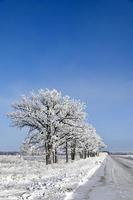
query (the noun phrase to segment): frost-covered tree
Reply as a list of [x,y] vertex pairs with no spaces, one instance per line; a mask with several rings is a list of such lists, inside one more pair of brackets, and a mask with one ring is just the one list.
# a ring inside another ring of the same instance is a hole
[[79,137],[77,141],[78,145],[77,148],[81,158],[84,158],[95,155],[100,150],[105,147],[105,145],[100,137],[96,132],[96,129],[89,124],[84,124],[82,131],[79,135]]
[[44,155],[45,150],[45,146],[44,141],[42,137],[41,133],[33,131],[34,132],[29,132],[26,138],[23,142],[21,146],[21,151],[22,155]]
[[101,138],[97,133],[95,128],[91,126],[90,129],[90,135],[87,146],[89,155],[92,156],[99,152],[99,150],[100,150],[105,147],[106,147]]
[[[61,145],[61,141],[64,142],[68,139],[70,141],[72,134],[69,133],[74,133],[77,128],[80,129],[82,124],[85,119],[85,110],[84,112],[85,105],[79,101],[71,99],[67,96],[62,96],[62,94],[56,90],[51,90],[45,89],[47,90],[40,90],[36,93],[33,93],[29,96],[23,96],[18,102],[14,103],[13,108],[15,110],[8,115],[12,121],[12,125],[16,127],[21,129],[28,126],[29,132],[28,138],[26,144],[33,145],[32,148],[40,148],[43,146],[45,149],[46,161],[46,165],[51,163],[52,152],[56,153],[56,148]],[[72,139],[71,142],[72,145]]]
[[78,144],[77,146],[78,142],[78,141],[82,134],[83,125],[81,123],[80,126],[75,127],[75,126],[68,129],[68,130],[64,135],[63,133],[63,137],[65,137],[65,140],[62,141],[62,144],[64,144],[66,152],[66,162],[68,162],[68,153],[70,153],[71,160],[74,160],[76,155]]

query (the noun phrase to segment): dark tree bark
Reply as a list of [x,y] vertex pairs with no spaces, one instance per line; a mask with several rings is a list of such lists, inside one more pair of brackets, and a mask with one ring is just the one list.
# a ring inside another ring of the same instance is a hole
[[46,155],[46,165],[51,164],[51,156],[49,152],[47,152]]
[[65,151],[66,157],[66,164],[68,161],[68,144],[66,139],[66,148],[65,146],[66,153]]
[[52,155],[53,163],[55,163],[55,154],[53,150]]
[[94,152],[90,152],[90,156],[93,157],[95,157],[95,153]]
[[48,144],[47,143],[45,149],[46,147],[46,165],[51,164],[51,155],[52,145]]
[[54,162],[57,163],[58,161],[57,154],[57,150],[55,148],[54,157]]
[[86,159],[86,149],[84,149],[84,159]]
[[75,160],[76,146],[76,140],[74,140],[71,145],[71,160]]
[[80,158],[83,159],[83,151],[81,152],[79,152]]
[[52,153],[52,155],[53,163],[57,163],[58,162],[57,155],[57,150],[55,149]]

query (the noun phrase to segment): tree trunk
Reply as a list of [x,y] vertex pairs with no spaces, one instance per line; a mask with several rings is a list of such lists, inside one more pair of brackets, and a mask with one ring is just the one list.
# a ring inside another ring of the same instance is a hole
[[66,152],[65,151],[66,154],[66,164],[68,161],[68,144],[66,139],[66,148],[65,146]]
[[57,163],[58,162],[57,155],[57,150],[55,148],[54,157],[54,162]]
[[[51,164],[51,157],[52,151],[51,136],[51,128],[48,124],[47,122],[46,129],[47,133],[46,138],[45,148],[46,152],[46,165]],[[47,109],[49,110],[49,106]]]
[[84,149],[84,159],[86,159],[86,149]]
[[91,157],[95,157],[95,153],[93,152],[91,152]]
[[53,163],[57,163],[58,159],[57,158],[57,150],[55,149],[52,153],[52,155]]
[[49,152],[47,152],[46,155],[46,165],[51,164],[51,156]]
[[82,158],[82,153],[80,151],[79,154],[80,158]]
[[51,164],[51,157],[52,145],[48,144],[46,146],[46,165]]
[[83,149],[82,152],[79,152],[80,158],[83,159]]
[[87,156],[90,157],[90,153],[89,150]]
[[71,146],[71,160],[75,160],[76,147],[76,141],[74,141]]
[[55,163],[55,152],[53,150],[52,155],[53,163]]
[[75,150],[74,147],[71,151],[71,160],[75,160]]

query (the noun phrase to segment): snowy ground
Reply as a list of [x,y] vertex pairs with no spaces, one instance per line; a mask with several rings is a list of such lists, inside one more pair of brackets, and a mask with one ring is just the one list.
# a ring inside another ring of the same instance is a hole
[[127,155],[121,155],[121,157],[123,157],[132,158],[133,160],[133,155],[129,155],[131,154]]
[[88,179],[100,166],[106,157],[106,154],[103,154],[98,157],[85,159],[86,160],[79,160],[66,164],[62,163],[46,166],[44,162],[40,161],[35,161],[29,160],[31,161],[24,160],[18,156],[0,156],[0,200],[27,200],[25,199],[32,200],[55,200],[53,199],[60,200],[67,199],[76,188],[80,185],[84,184]]

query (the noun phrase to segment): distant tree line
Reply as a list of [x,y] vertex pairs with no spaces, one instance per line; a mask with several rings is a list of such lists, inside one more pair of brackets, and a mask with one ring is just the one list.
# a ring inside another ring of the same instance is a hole
[[0,155],[19,155],[20,153],[21,152],[11,151],[0,151]]

